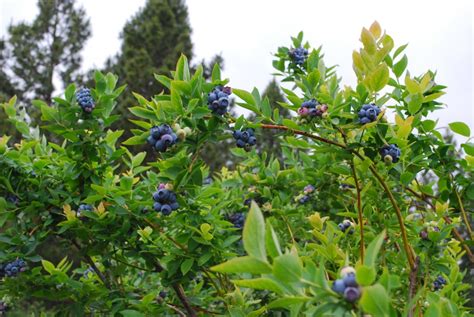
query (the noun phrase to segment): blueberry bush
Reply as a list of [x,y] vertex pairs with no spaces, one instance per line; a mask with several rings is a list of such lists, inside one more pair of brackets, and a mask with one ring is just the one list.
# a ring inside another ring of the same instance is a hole
[[[42,124],[38,127],[29,126],[25,110],[17,105],[14,98],[1,106],[10,124],[23,135],[16,144],[5,134],[0,139],[0,314],[19,315],[42,312],[60,316],[214,316],[469,316],[468,289],[460,264],[474,261],[471,249],[473,236],[469,220],[469,202],[474,199],[474,143],[470,142],[470,128],[460,121],[449,124],[452,131],[469,139],[458,147],[445,142],[430,114],[444,106],[439,100],[446,87],[438,83],[432,70],[415,77],[407,71],[406,45],[397,47],[376,21],[361,33],[362,48],[353,52],[353,68],[358,78],[354,87],[341,85],[334,66],[326,66],[321,48],[313,49],[300,33],[288,47],[278,47],[273,63],[287,100],[278,104],[294,114],[284,119],[255,88],[250,92],[232,87],[230,80],[221,78],[219,66],[213,68],[211,81],[204,80],[202,66],[191,72],[186,57],[182,55],[173,72],[154,76],[166,89],[149,100],[135,93],[136,103],[128,108],[135,117],[132,137],[119,142],[124,131],[109,128],[120,117],[114,114],[115,102],[126,87],[116,87],[116,75],[95,73],[95,87],[68,86],[62,97],[54,98],[51,105],[37,99],[31,103],[42,112]],[[225,168],[211,175],[201,156],[204,147],[233,138],[232,153],[242,161],[233,171]],[[257,130],[273,130],[282,143],[283,163],[269,153],[256,151]],[[254,114],[251,121],[243,115],[234,117],[227,111],[231,99]],[[148,151],[136,153],[133,146],[148,144]],[[421,182],[421,175],[432,175],[430,183]],[[150,163],[144,163],[148,155],[158,157]]]

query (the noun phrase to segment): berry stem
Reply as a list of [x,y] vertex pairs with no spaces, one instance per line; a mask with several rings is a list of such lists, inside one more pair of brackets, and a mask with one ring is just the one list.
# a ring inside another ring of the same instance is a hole
[[[414,256],[414,252],[408,240],[406,230],[403,219],[401,211],[393,195],[388,186],[384,180],[377,171],[373,164],[372,160],[369,168],[372,173],[381,185],[388,196],[390,201],[392,205],[395,210],[396,214],[399,224],[405,251],[409,264],[410,268],[413,268],[415,264]],[[315,135],[308,132],[303,131],[299,130],[291,129],[285,126],[266,124],[261,124],[260,127],[266,129],[276,129],[281,130],[288,131],[294,134],[302,135],[322,142],[328,144],[334,145],[340,148],[344,149],[348,151],[359,158],[363,161],[365,160],[365,157],[356,151],[349,148],[344,144]]]
[[462,216],[463,220],[464,220],[467,231],[471,240],[474,240],[474,237],[472,229],[466,212],[460,196],[456,187],[454,187],[454,192],[456,196]]
[[351,164],[351,168],[355,184],[357,195],[357,203],[358,219],[360,230],[360,239],[361,237],[360,246],[360,255],[361,263],[365,262],[364,261],[364,253],[365,249],[364,236],[364,224],[362,211],[361,202],[361,190],[359,184],[356,170],[354,164],[354,160],[352,160]]
[[172,286],[176,293],[176,294],[183,305],[188,314],[188,316],[192,317],[196,317],[197,315],[190,303],[188,298],[186,296],[183,287],[178,283],[173,283]]

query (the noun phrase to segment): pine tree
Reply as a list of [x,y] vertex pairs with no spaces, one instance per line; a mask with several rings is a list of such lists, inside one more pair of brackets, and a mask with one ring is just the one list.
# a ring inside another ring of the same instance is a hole
[[[278,137],[279,131],[274,131],[267,129],[263,130],[259,131],[257,136],[258,140],[257,144],[257,148],[260,153],[264,152],[268,154],[268,157],[272,156],[280,161],[280,163],[283,163],[283,158],[281,149],[282,147]],[[274,77],[271,82],[267,86],[264,91],[262,95],[263,98],[268,98],[272,109],[278,109],[281,118],[289,118],[290,114],[288,110],[280,106],[277,102],[284,102],[285,99],[279,87],[278,83]]]
[[121,121],[130,116],[126,108],[130,107],[135,102],[131,92],[135,92],[147,98],[151,98],[163,88],[154,78],[155,73],[165,74],[175,67],[176,62],[180,55],[185,54],[190,60],[192,56],[191,28],[188,19],[187,8],[183,0],[148,0],[145,6],[125,25],[121,35],[123,42],[119,54],[107,63],[107,68],[117,74],[121,82],[127,84],[129,93],[122,99],[118,108],[125,117]]
[[25,101],[38,98],[51,102],[55,89],[63,87],[54,87],[57,77],[64,86],[81,78],[79,71],[82,59],[80,52],[87,38],[91,35],[89,18],[87,19],[84,9],[75,6],[75,0],[38,0],[39,14],[32,23],[21,22],[8,28],[8,36],[6,48],[8,61],[5,66],[13,76],[11,80],[16,88],[19,99]]

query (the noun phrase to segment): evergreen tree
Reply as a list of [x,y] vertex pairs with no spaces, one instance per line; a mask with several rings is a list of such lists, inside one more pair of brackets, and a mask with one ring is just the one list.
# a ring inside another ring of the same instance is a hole
[[[278,131],[274,131],[267,129],[263,129],[258,136],[257,148],[260,153],[264,152],[274,157],[279,159],[280,163],[283,163],[283,159],[280,142],[280,139],[277,137]],[[278,109],[281,118],[289,118],[290,114],[288,110],[280,106],[277,102],[284,102],[285,99],[279,87],[279,85],[275,78],[274,77],[270,83],[267,86],[262,95],[263,98],[269,98],[271,109]]]
[[118,109],[125,116],[119,124],[127,124],[126,120],[130,115],[127,110],[135,101],[130,92],[135,92],[149,98],[156,94],[163,88],[153,76],[157,73],[169,73],[175,66],[177,60],[181,54],[185,54],[190,60],[192,56],[191,28],[188,19],[187,8],[183,0],[148,0],[145,6],[125,25],[121,35],[123,42],[119,54],[107,62],[106,68],[117,74],[121,82],[127,84],[129,93],[121,100]]
[[91,35],[89,19],[86,17],[84,9],[75,6],[75,0],[38,0],[39,14],[32,23],[21,22],[8,28],[8,36],[6,48],[7,54],[7,63],[3,65],[13,76],[12,80],[19,99],[25,101],[38,98],[51,102],[55,87],[56,78],[60,80],[63,85],[80,80],[81,57],[80,52],[87,38]]

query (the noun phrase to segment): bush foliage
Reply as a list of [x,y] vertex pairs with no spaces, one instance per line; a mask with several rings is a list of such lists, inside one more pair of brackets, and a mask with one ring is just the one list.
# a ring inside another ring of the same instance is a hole
[[[9,121],[23,136],[21,142],[12,145],[7,134],[0,139],[0,263],[0,297],[13,315],[42,310],[61,315],[89,315],[154,316],[165,315],[296,316],[468,316],[466,285],[462,281],[465,273],[458,267],[461,261],[474,260],[469,248],[473,236],[464,202],[474,199],[472,176],[474,164],[474,143],[463,143],[461,149],[445,143],[435,121],[426,117],[444,106],[438,100],[447,88],[437,83],[432,70],[415,77],[407,71],[406,45],[395,48],[393,40],[375,23],[361,33],[362,49],[353,52],[353,67],[358,79],[355,87],[341,87],[335,68],[325,65],[321,48],[315,49],[303,41],[303,33],[292,39],[291,47],[278,47],[273,64],[282,81],[286,100],[278,105],[294,114],[284,118],[256,88],[252,92],[226,86],[230,80],[222,79],[218,64],[213,69],[211,82],[204,79],[202,66],[191,72],[186,56],[181,56],[172,74],[154,76],[166,89],[149,100],[135,93],[136,104],[128,109],[135,117],[132,137],[120,144],[118,140],[124,131],[109,128],[120,117],[112,113],[124,86],[116,87],[116,75],[95,73],[95,87],[89,87],[95,106],[90,113],[83,111],[76,101],[77,86],[69,84],[62,98],[53,98],[51,105],[37,99],[32,102],[43,114],[40,128],[28,126],[27,114],[16,105],[15,98],[2,105]],[[232,138],[237,129],[238,140],[247,138],[242,131],[271,130],[281,145],[282,163],[271,154],[250,146],[234,147],[230,151],[242,161],[234,170],[223,169],[212,175],[201,159],[202,148]],[[252,111],[251,119],[213,111],[211,91],[224,91],[242,107]],[[166,134],[173,142],[157,151],[150,144],[149,151],[159,159],[145,165],[146,152],[134,153],[134,146],[146,144],[151,132],[167,124],[173,131]],[[5,265],[23,259],[27,268],[14,276],[3,275]],[[471,130],[462,122],[450,123],[451,130],[469,138]],[[433,174],[432,183],[420,183],[419,175]],[[359,111],[371,108],[381,110],[373,116]],[[295,60],[295,50],[305,52]],[[162,207],[169,202],[179,209]]]

